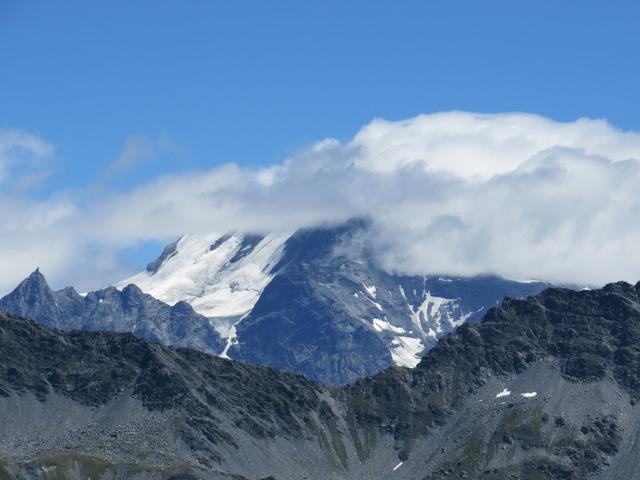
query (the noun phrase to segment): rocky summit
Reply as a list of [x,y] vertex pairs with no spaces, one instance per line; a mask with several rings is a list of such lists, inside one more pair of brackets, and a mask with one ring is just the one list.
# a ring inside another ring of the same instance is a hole
[[339,389],[321,386],[300,376],[261,366],[249,365],[192,350],[152,344],[132,334],[58,331],[12,315],[0,315],[0,478],[6,479],[262,479],[486,479],[637,479],[640,469],[637,441],[640,431],[640,287],[619,282],[591,292],[552,288],[525,300],[509,300],[490,310],[479,323],[466,323],[442,339],[415,368],[393,367]]

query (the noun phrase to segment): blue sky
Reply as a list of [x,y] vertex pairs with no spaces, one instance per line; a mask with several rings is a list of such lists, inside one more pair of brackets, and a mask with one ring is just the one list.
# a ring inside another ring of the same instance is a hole
[[[640,49],[640,5],[631,1],[393,1],[328,0],[318,1],[67,1],[63,2],[0,0],[0,129],[24,131],[46,141],[54,150],[46,159],[47,178],[15,193],[5,181],[3,192],[29,202],[59,202],[70,195],[75,209],[87,202],[103,203],[103,196],[131,191],[162,174],[174,175],[211,169],[230,162],[249,169],[273,165],[324,137],[334,137],[347,144],[358,131],[374,119],[403,120],[420,114],[456,110],[471,112],[528,112],[566,123],[581,117],[603,118],[619,129],[640,131],[640,63],[636,60]],[[147,262],[169,233],[117,245],[117,256],[137,268]],[[73,274],[59,274],[60,281],[73,281]],[[91,251],[96,239],[87,240]]]
[[92,181],[114,160],[131,135],[170,139],[175,148],[111,181],[116,186],[126,186],[159,172],[202,167],[229,161],[247,165],[271,163],[300,147],[325,136],[348,138],[373,118],[401,119],[418,114],[456,109],[483,112],[521,111],[538,113],[562,121],[585,116],[606,118],[620,128],[640,129],[637,107],[640,103],[640,37],[637,33],[640,9],[637,2],[611,1],[342,1],[154,1],[64,2],[1,0],[0,5],[0,126],[24,129],[37,134],[55,145],[59,169],[47,188],[84,185]]

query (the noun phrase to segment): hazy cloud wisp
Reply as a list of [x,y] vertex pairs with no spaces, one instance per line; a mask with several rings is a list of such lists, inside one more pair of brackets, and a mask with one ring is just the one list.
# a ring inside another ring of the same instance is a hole
[[32,186],[45,180],[49,174],[51,167],[50,161],[54,151],[53,146],[38,136],[16,129],[0,129],[0,188],[5,189],[20,190]]

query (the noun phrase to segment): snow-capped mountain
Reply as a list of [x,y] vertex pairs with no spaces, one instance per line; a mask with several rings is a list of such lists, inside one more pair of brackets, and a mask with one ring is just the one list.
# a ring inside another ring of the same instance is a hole
[[[119,283],[117,287],[121,289],[133,283],[145,292],[162,301],[172,305],[180,301],[186,301],[199,313],[210,318],[210,322],[229,343],[233,340],[235,325],[243,316],[250,312],[264,289],[271,280],[274,267],[281,258],[288,235],[271,235],[261,236],[238,233],[228,234],[213,233],[205,235],[186,235],[165,248],[159,258],[149,264],[144,271]],[[226,348],[221,355],[226,355]]]
[[435,345],[439,338],[464,322],[479,320],[488,308],[502,301],[505,296],[519,298],[538,292],[548,285],[540,282],[515,282],[492,276],[467,278],[392,275],[377,266],[367,244],[370,225],[366,220],[356,219],[341,225],[299,230],[291,234],[256,235],[243,233],[196,235],[186,235],[170,245],[142,272],[112,287],[83,295],[70,288],[54,292],[48,286],[41,273],[36,271],[0,302],[0,308],[60,329],[107,330],[129,332],[160,343],[187,346],[225,357],[273,366],[302,374],[326,384],[344,384],[394,365],[415,367],[424,353]]
[[478,320],[488,308],[500,302],[505,296],[522,297],[535,293],[548,286],[540,282],[515,282],[489,276],[469,278],[395,276],[377,267],[364,241],[369,225],[366,220],[355,219],[342,225],[300,230],[292,234],[258,236],[240,233],[200,235],[186,235],[166,248],[158,259],[150,263],[144,271],[118,284],[119,289],[133,283],[145,292],[171,305],[179,301],[188,302],[198,314],[206,316],[226,343],[222,356],[269,365],[300,373],[329,384],[345,383],[395,364],[414,368],[424,352],[434,346],[438,338],[464,322]]

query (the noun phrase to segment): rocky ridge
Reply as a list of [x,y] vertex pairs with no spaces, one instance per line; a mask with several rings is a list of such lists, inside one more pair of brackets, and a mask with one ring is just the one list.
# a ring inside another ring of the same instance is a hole
[[526,300],[508,300],[489,311],[480,323],[463,325],[440,341],[414,369],[394,367],[339,389],[326,388],[298,376],[268,368],[212,357],[203,353],[151,344],[129,334],[54,331],[14,316],[0,316],[0,461],[6,478],[72,478],[82,478],[90,470],[107,478],[366,479],[576,479],[633,478],[640,470],[640,456],[634,449],[640,430],[637,402],[640,397],[640,287],[619,282],[591,292],[551,288]]
[[43,274],[37,269],[8,295],[0,299],[0,309],[11,313],[29,318],[46,326],[63,330],[77,330],[130,332],[148,340],[167,345],[189,347],[213,354],[218,354],[224,349],[224,344],[220,336],[207,318],[195,312],[187,302],[178,302],[173,305],[166,304],[143,292],[133,284],[128,285],[121,290],[111,287],[81,295],[71,286],[55,292],[50,288]]

